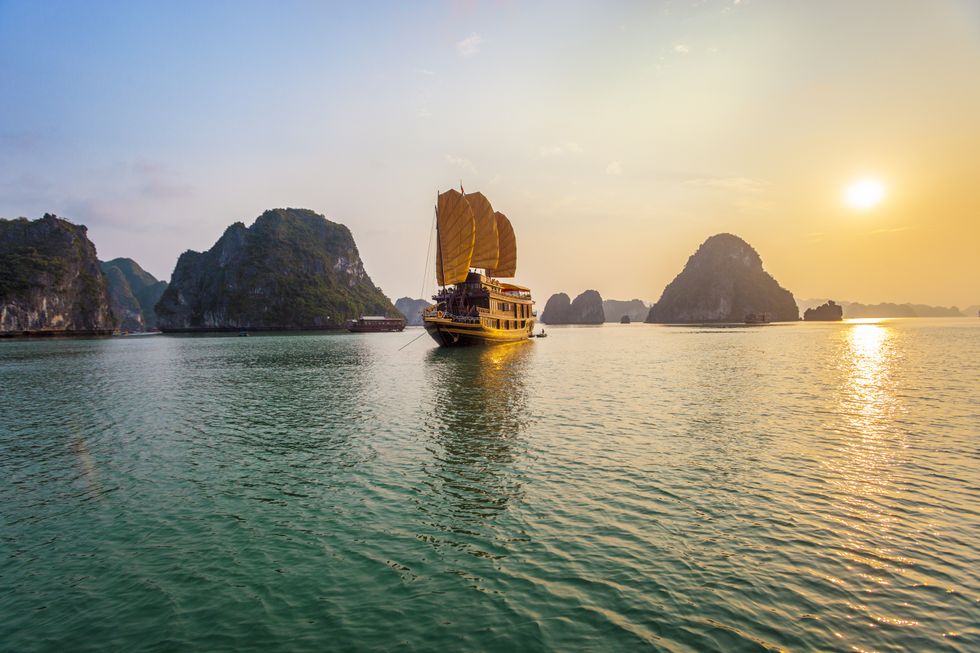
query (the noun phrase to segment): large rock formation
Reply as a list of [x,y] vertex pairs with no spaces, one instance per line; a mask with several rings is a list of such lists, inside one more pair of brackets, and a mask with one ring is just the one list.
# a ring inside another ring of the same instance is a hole
[[134,260],[126,258],[117,258],[110,261],[101,263],[101,269],[106,278],[112,309],[118,321],[120,329],[124,331],[142,331],[156,329],[157,319],[154,308],[167,286],[167,282],[158,280],[139,266]]
[[401,297],[395,303],[395,308],[405,317],[407,326],[419,326],[423,324],[422,320],[421,311],[433,303],[422,299],[414,299],[407,297]]
[[541,315],[541,322],[554,325],[569,323],[570,307],[571,301],[568,295],[564,293],[556,293],[549,298]]
[[248,229],[241,221],[231,225],[211,249],[203,253],[188,251],[180,256],[168,287],[156,306],[159,327],[165,331],[213,331],[246,329],[275,330],[340,328],[347,320],[364,315],[398,315],[393,305],[366,273],[349,229],[309,210],[288,208],[265,211]]
[[596,290],[586,290],[575,298],[571,303],[570,312],[570,323],[575,324],[602,324],[605,320],[602,297]]
[[23,218],[7,220],[0,219],[0,335],[86,335],[111,333],[115,325],[105,281],[101,273],[95,247],[88,238],[86,226],[73,224],[46,213],[43,218],[33,221]]
[[633,299],[628,301],[607,299],[602,302],[606,322],[622,322],[622,317],[629,317],[631,322],[643,322],[650,310],[645,303],[639,299]]
[[660,299],[649,311],[646,322],[664,323],[743,322],[747,313],[767,314],[772,321],[794,321],[799,319],[799,312],[792,294],[781,286],[763,269],[761,259],[756,251],[742,239],[730,234],[718,234],[707,239],[689,259],[683,270],[664,290]]
[[602,298],[596,290],[587,290],[576,297],[574,301],[569,302],[569,297],[564,293],[558,293],[549,298],[541,318],[542,322],[553,325],[562,324],[600,324],[605,321]]
[[841,306],[837,304],[831,299],[828,302],[817,307],[805,309],[803,319],[806,321],[841,321],[843,318],[843,310]]

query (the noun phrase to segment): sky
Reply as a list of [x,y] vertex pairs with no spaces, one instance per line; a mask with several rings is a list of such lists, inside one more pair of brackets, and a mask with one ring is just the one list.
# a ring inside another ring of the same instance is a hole
[[[308,207],[350,227],[370,277],[390,298],[430,295],[436,283],[428,248],[436,193],[454,186],[481,192],[514,223],[519,251],[517,282],[531,287],[541,307],[551,293],[596,289],[606,298],[656,300],[701,242],[714,233],[734,232],[756,248],[767,270],[799,299],[970,305],[980,301],[980,2],[906,1],[484,2],[25,2],[0,0],[0,218],[37,217],[48,211],[87,226],[101,258],[131,257],[158,278],[168,279],[181,251],[208,249],[233,221],[248,224],[269,207]],[[857,209],[845,200],[848,187],[863,178],[879,183],[885,197],[875,206]]]

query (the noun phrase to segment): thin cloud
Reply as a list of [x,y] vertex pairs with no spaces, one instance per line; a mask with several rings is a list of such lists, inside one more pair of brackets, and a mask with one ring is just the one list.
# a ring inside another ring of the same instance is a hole
[[465,158],[450,154],[445,154],[445,160],[449,165],[467,170],[474,173],[477,173],[476,168],[470,160]]
[[159,200],[166,200],[186,197],[194,194],[197,190],[193,185],[185,183],[177,179],[177,175],[166,166],[160,163],[143,160],[139,160],[132,163],[130,167],[138,192],[141,196]]
[[706,178],[696,178],[687,180],[684,184],[695,186],[699,186],[746,193],[760,193],[767,189],[770,184],[766,181],[743,177],[710,177]]
[[614,176],[618,176],[622,174],[622,166],[621,162],[617,161],[611,161],[606,167],[605,171],[606,175]]
[[461,57],[468,58],[472,57],[479,53],[482,42],[482,37],[475,32],[456,43],[456,48],[458,53]]
[[435,72],[429,69],[421,68],[415,67],[417,68],[413,68],[413,72],[419,75],[426,76],[434,76]]
[[675,53],[686,55],[691,51],[689,46],[683,43],[675,44],[673,49]]
[[912,228],[908,226],[901,226],[903,227],[887,228],[882,228],[873,230],[869,233],[870,235],[883,234],[897,233],[906,231]]
[[578,143],[569,141],[563,144],[538,147],[538,155],[543,158],[561,156],[568,154],[575,154],[583,152],[583,148]]
[[684,182],[686,185],[719,191],[728,197],[729,203],[739,212],[745,214],[757,214],[769,212],[774,206],[767,193],[770,184],[763,180],[741,177],[708,177],[690,179]]

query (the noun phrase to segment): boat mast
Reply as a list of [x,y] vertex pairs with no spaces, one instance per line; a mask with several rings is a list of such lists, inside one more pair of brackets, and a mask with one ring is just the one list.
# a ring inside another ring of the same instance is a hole
[[[436,224],[436,230],[437,250],[439,258],[439,262],[437,266],[437,281],[442,288],[443,292],[445,289],[445,284],[442,283],[445,275],[445,266],[440,238],[438,214],[438,190],[437,192],[437,201],[434,210],[436,218],[435,222]],[[438,273],[439,266],[442,268],[443,273],[441,277]]]

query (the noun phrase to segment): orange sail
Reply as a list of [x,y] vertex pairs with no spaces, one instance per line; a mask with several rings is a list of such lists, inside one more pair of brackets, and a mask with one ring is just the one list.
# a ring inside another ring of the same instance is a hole
[[476,234],[473,254],[469,266],[489,270],[497,267],[499,258],[499,249],[497,223],[492,206],[486,197],[479,192],[465,194],[466,199],[473,211],[476,227]]
[[455,190],[450,190],[438,195],[437,208],[437,228],[438,232],[436,265],[437,281],[440,285],[449,285],[466,281],[475,245],[476,229],[473,211],[463,194]]
[[517,254],[516,237],[512,225],[505,215],[499,212],[494,213],[498,233],[499,253],[497,265],[487,273],[492,276],[506,278],[515,277],[517,262]]

